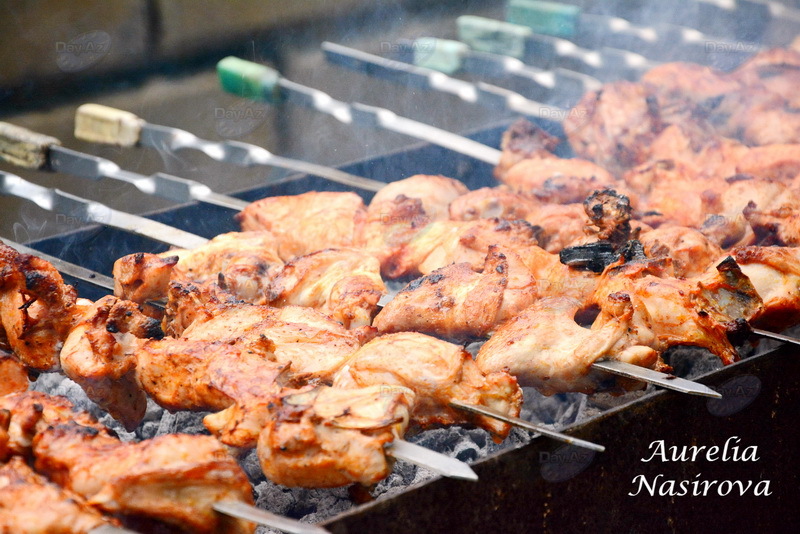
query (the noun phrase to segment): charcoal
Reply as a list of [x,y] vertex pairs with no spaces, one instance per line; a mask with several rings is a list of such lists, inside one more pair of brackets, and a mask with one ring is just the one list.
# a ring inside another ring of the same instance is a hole
[[561,263],[577,269],[600,273],[609,265],[619,260],[620,256],[611,242],[605,241],[598,241],[584,245],[578,245],[564,248],[560,251],[559,256]]

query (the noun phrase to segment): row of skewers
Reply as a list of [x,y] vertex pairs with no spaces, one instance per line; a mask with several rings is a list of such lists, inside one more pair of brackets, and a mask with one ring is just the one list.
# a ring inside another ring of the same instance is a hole
[[[796,310],[796,256],[793,249],[735,248],[735,262],[724,260],[723,248],[705,233],[686,228],[662,232],[651,246],[625,248],[631,237],[645,238],[654,231],[631,219],[631,201],[613,191],[590,194],[586,207],[591,231],[580,249],[566,246],[565,260],[581,267],[599,261],[603,275],[568,267],[555,253],[565,250],[551,235],[516,221],[516,209],[539,212],[547,198],[545,184],[512,185],[523,193],[495,190],[473,195],[452,180],[422,176],[384,188],[367,207],[355,195],[318,193],[269,199],[246,208],[240,218],[245,231],[261,233],[219,236],[204,248],[156,257],[142,253],[119,261],[115,270],[119,296],[144,305],[155,299],[168,298],[161,325],[169,340],[152,339],[154,324],[135,307],[110,297],[85,308],[39,297],[18,303],[27,324],[40,308],[65,321],[54,328],[68,334],[58,356],[65,369],[103,406],[130,425],[135,424],[137,403],[124,402],[145,392],[171,408],[229,409],[228,400],[193,387],[220,378],[222,395],[245,390],[232,382],[264,373],[253,409],[246,394],[236,398],[235,410],[215,419],[219,433],[238,446],[251,446],[263,438],[264,399],[278,399],[285,410],[277,416],[292,437],[307,423],[296,406],[319,408],[358,401],[353,388],[341,399],[331,390],[361,387],[372,378],[392,376],[401,382],[381,391],[404,416],[384,418],[396,427],[417,412],[418,424],[460,418],[440,398],[415,404],[407,398],[420,393],[405,386],[417,377],[396,354],[427,354],[442,346],[435,368],[452,352],[463,367],[455,374],[469,377],[501,375],[514,364],[522,364],[513,372],[546,392],[569,390],[589,391],[608,386],[608,380],[586,370],[596,358],[619,354],[623,360],[666,369],[659,355],[670,345],[688,342],[709,348],[727,363],[736,357],[727,336],[746,333],[748,319],[776,328],[785,311]],[[347,349],[330,355],[331,361],[304,361],[300,352],[285,357],[274,339],[251,336],[247,327],[296,322],[296,305],[316,307],[342,324],[341,329],[324,324]],[[544,133],[523,124],[508,132],[504,155],[519,159],[519,145],[536,147],[521,160],[554,167],[578,162],[550,157]],[[387,277],[426,275],[412,283],[372,319],[385,286],[380,273]],[[493,334],[475,363],[454,345],[419,334],[390,332],[425,331],[457,342]],[[170,343],[194,361],[215,362],[212,369],[198,369],[169,362]],[[322,476],[320,469],[297,470],[294,463],[282,464],[279,452],[275,476]],[[543,325],[569,346],[543,346],[543,329],[530,336],[530,325]],[[575,313],[596,307],[592,329],[576,329]],[[578,183],[579,188],[622,187],[620,180],[599,181],[593,176]],[[534,349],[550,367],[536,370],[523,360]],[[304,225],[286,224],[285,213],[308,212]],[[514,213],[512,221],[493,221],[482,216],[496,211]],[[242,351],[261,356],[253,367],[243,370]],[[32,368],[43,368],[40,352],[28,351]],[[449,221],[459,201],[464,208],[464,221]],[[29,276],[10,291],[26,295]],[[420,313],[438,309],[433,327]],[[580,357],[552,360],[552,356],[577,355],[577,348],[589,348]],[[364,357],[340,366],[346,352]],[[363,398],[371,411],[377,404],[372,392]],[[569,221],[575,205],[554,216]],[[504,389],[514,397],[512,379],[506,374]],[[270,307],[285,306],[292,321]],[[615,381],[610,387],[624,389],[634,384]],[[9,316],[19,324],[19,315],[9,306]],[[573,300],[562,299],[565,290],[574,291]],[[273,390],[276,383],[298,391]],[[696,259],[697,250],[704,250],[705,263]],[[375,334],[369,323],[383,335],[362,344]],[[434,404],[433,415],[419,408]],[[491,350],[510,346],[520,352]],[[325,251],[332,244],[346,250]],[[331,275],[320,283],[319,272]],[[81,314],[64,313],[74,306]]]

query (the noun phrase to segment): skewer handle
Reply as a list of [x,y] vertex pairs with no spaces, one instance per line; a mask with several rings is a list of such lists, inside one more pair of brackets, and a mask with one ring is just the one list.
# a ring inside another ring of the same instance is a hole
[[279,83],[281,76],[279,72],[267,66],[230,56],[218,61],[217,72],[221,85],[226,92],[246,98],[258,100],[265,100],[271,103],[278,103],[281,99],[281,94]]
[[20,167],[34,169],[41,169],[47,166],[50,146],[62,144],[57,138],[37,133],[9,123],[0,122],[0,159]]
[[116,145],[126,147],[134,146],[139,142],[142,126],[146,122],[133,113],[97,104],[89,103],[82,105],[77,109],[75,117],[75,127],[74,134],[76,138],[91,142]]
[[569,38],[577,32],[581,13],[581,7],[572,5],[534,0],[510,0],[507,9],[507,22],[523,25],[531,28],[534,32],[559,37]]

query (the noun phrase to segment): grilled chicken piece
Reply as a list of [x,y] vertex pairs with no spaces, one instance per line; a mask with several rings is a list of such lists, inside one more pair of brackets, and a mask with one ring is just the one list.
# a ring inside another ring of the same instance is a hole
[[79,317],[65,342],[61,352],[61,363],[64,373],[82,387],[89,398],[105,409],[131,431],[141,422],[146,410],[146,397],[140,389],[136,379],[136,338],[159,338],[163,335],[157,321],[142,314],[137,304],[110,296],[106,296],[97,301]]
[[786,99],[789,105],[794,108],[800,107],[800,99],[797,94],[797,88],[800,83],[800,51],[784,48],[775,48],[757,53],[740,66],[732,73],[731,77],[746,87],[763,87],[773,93],[777,94]]
[[511,221],[496,219],[480,219],[475,221],[440,221],[430,224],[407,245],[399,256],[394,259],[389,273],[391,277],[396,277],[428,273],[452,263],[468,262],[476,271],[482,267],[488,250],[491,245],[497,245],[506,250],[525,251],[528,247],[537,246],[537,229],[523,220]]
[[423,427],[438,424],[448,425],[466,423],[476,424],[492,433],[498,443],[507,435],[511,426],[495,419],[477,415],[473,415],[451,408],[448,403],[453,400],[475,405],[487,406],[513,417],[518,417],[522,401],[522,393],[514,378],[503,372],[484,374],[477,367],[471,355],[459,346],[418,333],[405,332],[381,336],[364,345],[350,357],[347,363],[334,377],[333,386],[339,388],[353,388],[381,385],[387,388],[402,386],[413,390],[416,396],[411,415],[413,421]]
[[772,210],[760,210],[752,206],[745,210],[745,217],[753,229],[756,236],[755,242],[764,245],[775,245],[795,247],[800,245],[800,214],[796,209],[789,207],[783,207]]
[[4,447],[8,455],[21,456],[27,458],[32,456],[32,441],[37,434],[52,426],[64,423],[75,422],[83,427],[92,428],[102,433],[107,433],[107,429],[98,423],[96,419],[86,412],[76,410],[74,406],[67,398],[34,391],[26,391],[0,397],[0,414],[5,414],[8,423],[0,426],[5,428]]
[[723,255],[722,249],[698,230],[686,227],[665,225],[657,229],[642,233],[638,238],[642,245],[646,256],[654,258],[665,257],[671,257],[675,275],[680,278],[689,278],[698,276],[704,272]]
[[541,228],[541,232],[537,236],[541,247],[550,253],[556,253],[586,236],[585,229],[587,222],[586,215],[582,203],[564,204],[545,204],[527,216],[526,220],[536,227]]
[[633,307],[630,299],[620,298],[609,311],[615,313],[615,320],[593,325],[591,329],[582,326],[575,321],[575,317],[584,304],[574,299],[559,297],[541,299],[499,327],[494,334],[479,350],[476,361],[479,368],[485,373],[505,371],[516,377],[521,385],[534,387],[546,395],[571,391],[590,393],[600,390],[640,389],[644,384],[628,380],[610,378],[607,374],[591,370],[591,365],[599,359],[612,359],[656,369],[665,368],[657,352],[652,348],[638,344],[637,333],[632,329]]
[[399,386],[390,387],[377,385],[365,388],[347,389],[320,387],[307,392],[285,395],[270,405],[271,414],[258,440],[258,456],[263,471],[270,480],[282,485],[308,487],[335,487],[356,483],[371,485],[386,477],[392,468],[383,447],[403,435],[408,424],[414,397],[412,390]]
[[441,176],[417,175],[406,179],[390,183],[374,196],[366,211],[366,218],[357,240],[359,246],[378,259],[384,274],[388,276],[396,259],[403,251],[406,245],[430,223],[448,218],[450,203],[469,191],[461,182]]
[[[269,231],[275,236],[278,246],[278,255],[284,261],[313,252],[329,248],[351,247],[355,245],[357,235],[365,217],[365,207],[361,199],[357,194],[349,192],[309,192],[300,195],[270,197],[254,202],[247,206],[237,217],[244,231]],[[298,214],[302,214],[302,219],[298,221]]]
[[283,269],[272,282],[266,295],[269,305],[278,307],[292,305],[314,308],[341,323],[347,328],[356,328],[370,325],[377,310],[380,297],[387,291],[380,274],[380,264],[378,259],[358,249],[327,249],[297,258],[286,264]]
[[149,300],[157,300],[166,297],[170,281],[190,282],[201,284],[211,282],[219,283],[236,298],[257,304],[265,303],[265,293],[271,281],[284,265],[277,252],[278,245],[275,236],[265,231],[232,232],[216,236],[206,244],[193,250],[177,249],[160,255],[140,253],[124,256],[116,261],[113,269],[116,296],[141,304]]
[[15,457],[0,468],[0,532],[23,534],[88,534],[91,530],[106,525],[119,525],[117,521],[104,516],[73,492],[60,488],[32,470],[21,457]]
[[727,365],[737,360],[738,356],[729,339],[748,333],[747,319],[758,313],[762,306],[762,300],[749,280],[731,258],[727,258],[696,279],[674,279],[669,257],[660,259],[635,261],[608,268],[601,278],[591,302],[601,310],[592,327],[618,321],[617,308],[621,299],[627,299],[634,308],[629,328],[635,333],[637,344],[648,346],[660,353],[675,345],[692,345],[706,348]]
[[470,191],[461,181],[439,175],[415,175],[408,178],[391,182],[375,194],[369,205],[368,212],[380,211],[386,202],[393,202],[399,195],[407,198],[420,200],[424,211],[430,222],[438,220],[444,220],[448,218],[450,203]]
[[271,233],[260,231],[252,232],[234,232],[218,235],[205,245],[192,250],[172,250],[165,254],[177,255],[179,260],[173,272],[172,280],[192,281],[196,283],[217,282],[237,298],[256,304],[264,304],[264,294],[271,281],[284,264],[278,254],[278,249],[281,245]]
[[482,271],[476,271],[469,263],[456,263],[436,270],[424,277],[410,283],[393,298],[376,316],[373,325],[382,333],[413,331],[433,334],[447,339],[462,340],[483,337],[492,331],[499,323],[532,303],[537,294],[537,282],[526,265],[515,253],[496,246],[490,246]]
[[51,264],[37,257],[20,253],[0,242],[0,322],[2,326],[2,338],[23,365],[30,369],[40,371],[58,370],[59,366],[58,355],[62,344],[72,326],[75,315],[80,312],[74,287],[64,284],[62,277]]
[[531,196],[523,193],[512,191],[504,186],[491,188],[487,187],[472,191],[457,198],[450,205],[450,220],[471,221],[478,219],[495,218],[510,220],[525,219],[540,207],[541,203]]
[[793,247],[773,247],[748,246],[735,248],[730,252],[744,274],[749,278],[763,301],[763,309],[748,318],[753,324],[763,328],[779,330],[797,323],[800,318],[800,249]]
[[761,178],[770,179],[788,183],[800,174],[800,144],[777,144],[750,148],[737,162],[737,172],[751,175]]
[[560,139],[546,132],[525,119],[518,119],[504,132],[501,141],[501,148],[502,152],[500,161],[494,171],[495,178],[500,181],[504,181],[505,174],[516,164],[526,159],[547,158],[553,157],[552,151],[560,144]]
[[662,122],[654,92],[645,85],[626,81],[621,81],[605,85],[601,90],[587,93],[568,115],[564,122],[564,129],[572,147],[578,156],[594,162],[611,173],[619,175],[626,169],[640,164],[650,159],[650,146],[658,133],[664,128]]
[[82,496],[89,504],[109,513],[148,517],[195,532],[210,533],[254,533],[254,525],[216,513],[212,507],[215,502],[230,500],[252,504],[251,487],[246,475],[224,447],[214,437],[171,434],[136,443],[125,443],[92,428],[73,423],[64,423],[45,429],[34,438],[35,469],[60,485]]
[[149,300],[159,300],[166,295],[175,265],[178,263],[178,257],[173,255],[169,256],[145,253],[137,253],[124,256],[115,261],[112,272],[114,280],[114,293],[118,298],[142,304]]
[[742,86],[740,82],[722,72],[707,66],[692,63],[678,62],[671,62],[654,67],[642,76],[642,82],[651,86],[659,92],[662,100],[676,97],[683,102],[687,98],[697,104],[733,92],[741,90]]
[[507,171],[502,180],[504,184],[517,191],[531,195],[543,202],[563,204],[580,202],[595,190],[610,187],[625,187],[623,183],[597,164],[581,159],[565,159],[553,157],[522,160]]
[[0,396],[27,390],[29,385],[28,374],[26,367],[13,355],[0,351]]

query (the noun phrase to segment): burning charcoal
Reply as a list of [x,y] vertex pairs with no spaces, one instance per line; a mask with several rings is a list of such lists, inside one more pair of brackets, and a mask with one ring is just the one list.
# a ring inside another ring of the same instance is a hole
[[620,255],[615,249],[614,245],[608,241],[599,241],[584,245],[578,245],[565,248],[560,251],[559,256],[561,263],[577,269],[588,270],[597,273],[601,273],[609,265],[619,260]]

